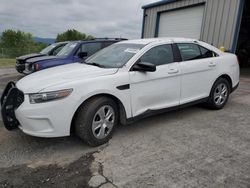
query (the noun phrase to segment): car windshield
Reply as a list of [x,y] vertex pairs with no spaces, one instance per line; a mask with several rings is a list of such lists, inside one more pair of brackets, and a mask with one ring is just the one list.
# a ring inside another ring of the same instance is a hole
[[51,50],[57,46],[57,44],[52,44],[48,46],[41,51],[39,52],[42,54],[48,54]]
[[62,48],[57,54],[56,56],[66,56],[70,54],[74,49],[77,44],[77,42],[71,42],[69,43]]
[[145,46],[141,44],[123,43],[116,43],[118,44],[114,44],[98,52],[92,56],[88,58],[85,62],[85,63],[94,65],[105,68],[119,68],[126,64],[140,49],[144,47]]

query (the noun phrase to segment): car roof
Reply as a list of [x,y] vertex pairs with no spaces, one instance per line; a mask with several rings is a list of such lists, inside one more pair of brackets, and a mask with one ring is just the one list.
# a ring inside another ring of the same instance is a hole
[[77,43],[87,43],[102,42],[118,42],[127,40],[129,39],[121,38],[94,38],[94,39],[78,40],[72,41],[68,41],[68,43],[72,42]]
[[220,50],[213,46],[207,43],[196,39],[186,38],[180,38],[170,37],[167,37],[163,38],[152,38],[140,39],[132,40],[122,41],[118,43],[136,44],[141,44],[147,46],[145,45],[151,44],[155,44],[164,42],[169,43],[195,43],[200,45],[217,53],[218,54],[222,54],[222,52]]
[[198,41],[197,39],[183,38],[175,38],[169,37],[166,37],[162,38],[152,38],[140,39],[130,40],[119,42],[122,43],[130,43],[139,44],[146,45],[150,43],[154,43],[167,42],[171,43],[176,42],[174,43],[183,42],[193,42]]
[[71,41],[63,41],[61,42],[56,42],[51,44],[66,44],[70,42]]

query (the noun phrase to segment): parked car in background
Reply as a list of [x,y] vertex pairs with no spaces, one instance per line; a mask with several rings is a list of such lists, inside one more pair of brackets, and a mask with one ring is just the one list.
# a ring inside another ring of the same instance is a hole
[[146,39],[123,41],[105,48],[89,58],[83,63],[76,63],[57,67],[34,73],[18,81],[16,85],[12,82],[8,84],[1,98],[3,121],[7,129],[11,130],[19,127],[24,132],[30,135],[42,137],[54,137],[67,136],[73,132],[90,145],[97,146],[107,142],[111,137],[115,127],[118,123],[125,124],[153,114],[167,111],[199,103],[204,103],[212,109],[222,109],[227,102],[230,94],[237,88],[239,81],[239,68],[237,57],[233,54],[224,52],[206,43],[192,39],[170,38],[156,38],[152,39]]
[[37,57],[46,56],[56,55],[68,42],[57,42],[59,43],[55,43],[48,46],[38,53],[34,53],[21,56],[16,58],[16,70],[20,73],[22,73],[27,74],[25,66],[27,65],[26,62],[29,59]]
[[60,52],[59,52],[54,56],[45,56],[28,59],[26,62],[25,71],[26,74],[28,74],[45,69],[61,65],[78,62],[82,62],[88,57],[92,55],[103,48],[120,41],[122,40],[126,40],[127,39],[115,38],[99,38],[101,39],[96,39],[81,41],[74,41],[70,42],[62,48]]

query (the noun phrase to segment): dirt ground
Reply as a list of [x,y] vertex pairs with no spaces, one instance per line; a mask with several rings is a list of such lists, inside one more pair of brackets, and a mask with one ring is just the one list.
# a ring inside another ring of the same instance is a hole
[[[232,94],[225,108],[219,111],[213,111],[197,106],[192,107],[144,119],[131,125],[125,126],[118,126],[114,135],[108,144],[97,148],[90,148],[76,137],[54,138],[49,139],[32,137],[25,134],[18,130],[10,132],[6,130],[0,119],[0,187],[127,187],[243,187],[250,188],[250,77],[243,76],[239,88]],[[6,83],[10,80],[17,80],[22,77],[12,69],[0,70],[0,95]]]
[[12,166],[8,168],[1,168],[0,183],[1,187],[69,187],[67,188],[76,187],[89,187],[88,182],[91,177],[90,166],[93,160],[93,156],[90,154],[86,154],[86,155],[68,165],[62,167],[55,164],[52,164],[44,166],[34,167],[28,166],[23,164],[23,165]]

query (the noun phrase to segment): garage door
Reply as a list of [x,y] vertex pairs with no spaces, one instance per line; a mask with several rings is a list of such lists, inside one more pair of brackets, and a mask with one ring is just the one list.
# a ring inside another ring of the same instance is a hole
[[174,10],[169,12],[161,13],[160,15],[159,24],[158,37],[185,37],[199,39],[201,31],[203,14],[205,5],[200,5],[202,6],[199,6],[188,8],[178,10]]

